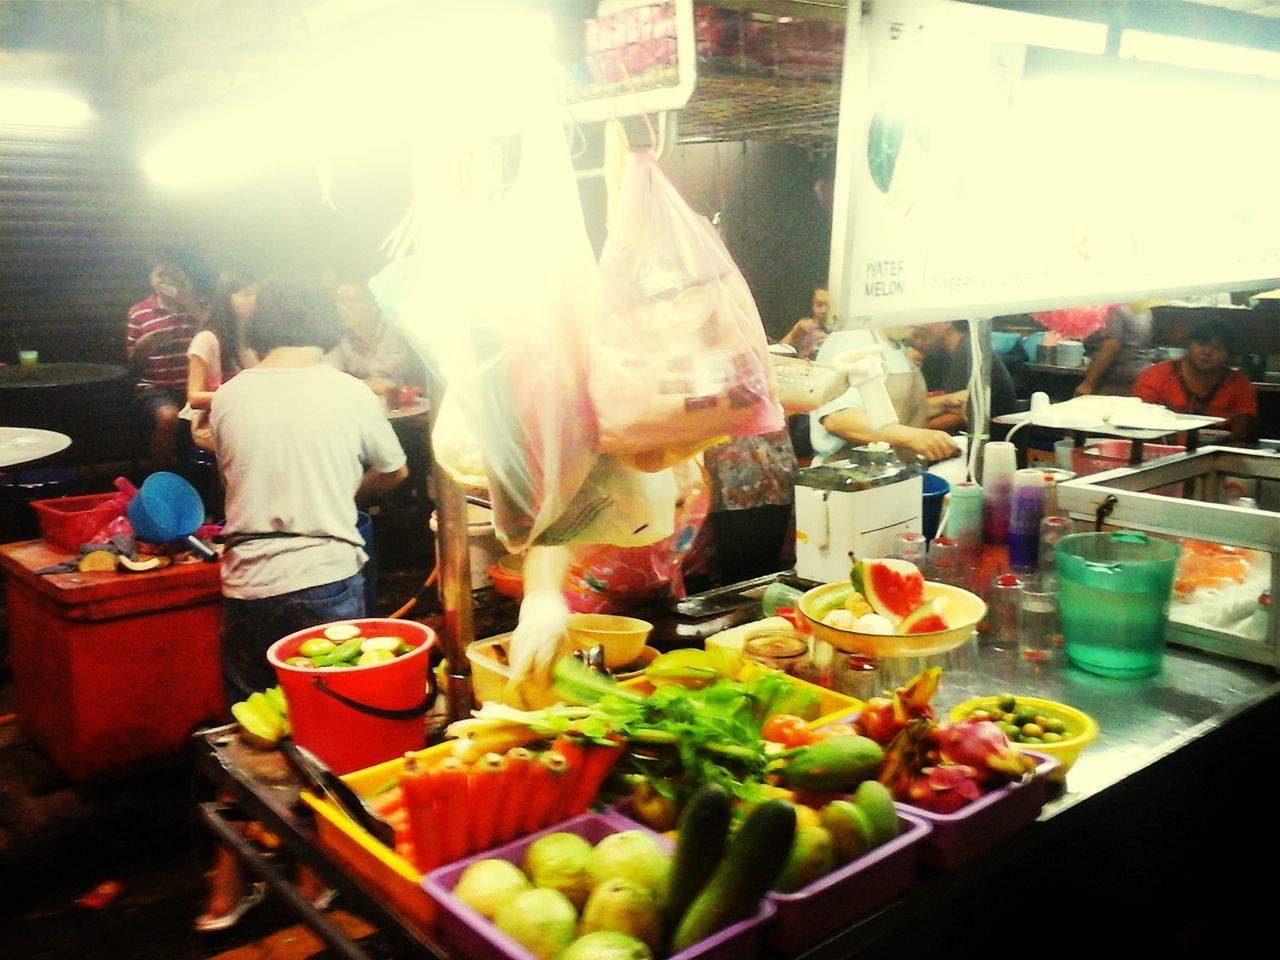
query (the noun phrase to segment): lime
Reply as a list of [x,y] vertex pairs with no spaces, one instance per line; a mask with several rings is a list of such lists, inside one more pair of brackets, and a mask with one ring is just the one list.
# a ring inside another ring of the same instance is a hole
[[298,648],[298,655],[305,657],[315,657],[330,653],[337,649],[337,645],[334,640],[323,636],[316,636],[303,641]]
[[355,638],[360,635],[360,629],[353,624],[347,623],[338,623],[327,627],[322,634],[332,641],[340,642]]
[[392,650],[376,649],[363,651],[355,663],[356,666],[361,666],[370,665],[388,662],[395,659],[395,654]]

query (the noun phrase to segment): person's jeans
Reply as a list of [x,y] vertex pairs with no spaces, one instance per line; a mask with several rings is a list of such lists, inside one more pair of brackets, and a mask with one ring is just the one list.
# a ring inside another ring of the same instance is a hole
[[244,700],[251,694],[276,685],[277,680],[274,669],[266,658],[271,645],[283,637],[302,629],[326,622],[359,618],[366,615],[363,572],[359,572],[346,579],[272,597],[252,600],[223,598],[221,637],[221,656],[223,679],[228,704]]

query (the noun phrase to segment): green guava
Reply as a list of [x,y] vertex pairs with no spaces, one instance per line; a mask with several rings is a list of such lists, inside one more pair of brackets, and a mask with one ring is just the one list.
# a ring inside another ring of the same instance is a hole
[[662,936],[661,902],[650,889],[626,879],[612,878],[594,887],[583,911],[579,928],[580,932],[610,931],[629,935],[642,941],[653,950],[660,948]]
[[517,894],[531,887],[530,881],[520,869],[508,861],[494,858],[476,861],[465,868],[453,891],[456,897],[486,917],[492,919],[502,905],[510,900]]
[[534,886],[558,891],[566,896],[575,907],[580,909],[586,900],[591,888],[591,878],[588,872],[588,865],[592,852],[591,844],[579,835],[566,832],[557,832],[542,837],[532,843],[526,851],[524,867]]
[[500,907],[495,918],[497,928],[523,946],[541,960],[549,960],[568,947],[575,937],[577,922],[577,913],[572,903],[562,894],[555,890],[535,888],[523,891]]
[[573,942],[557,960],[652,960],[653,955],[650,949],[641,941],[631,936],[613,931],[600,930],[583,935]]
[[665,899],[670,865],[670,857],[659,848],[653,836],[647,832],[638,830],[627,830],[607,836],[598,842],[591,852],[588,867],[592,887],[616,878],[629,880],[652,891],[660,900]]

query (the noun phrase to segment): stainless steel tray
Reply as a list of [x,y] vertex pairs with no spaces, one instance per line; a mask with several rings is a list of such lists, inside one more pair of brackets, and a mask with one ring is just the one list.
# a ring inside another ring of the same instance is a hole
[[[1071,480],[1058,485],[1059,511],[1099,528],[1124,528],[1245,548],[1266,554],[1270,570],[1265,582],[1270,598],[1280,599],[1280,514],[1266,507],[1280,507],[1280,453],[1210,446],[1200,450]],[[1219,628],[1200,622],[1187,622],[1175,603],[1171,611],[1168,636],[1170,642],[1280,668],[1280,618],[1274,605],[1266,608],[1263,636],[1248,635],[1242,630]],[[1233,494],[1233,484],[1245,490],[1261,507],[1238,506],[1223,502]]]

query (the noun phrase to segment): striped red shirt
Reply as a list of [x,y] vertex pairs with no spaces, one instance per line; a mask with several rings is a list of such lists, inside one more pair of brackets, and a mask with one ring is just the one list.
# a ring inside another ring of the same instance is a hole
[[145,335],[159,331],[161,335],[143,346],[142,371],[138,384],[142,388],[165,387],[185,393],[187,381],[188,364],[186,352],[190,342],[198,328],[198,320],[187,314],[169,312],[160,306],[157,297],[153,296],[129,308],[126,326],[126,351],[130,360],[138,359],[135,355],[135,344]]

